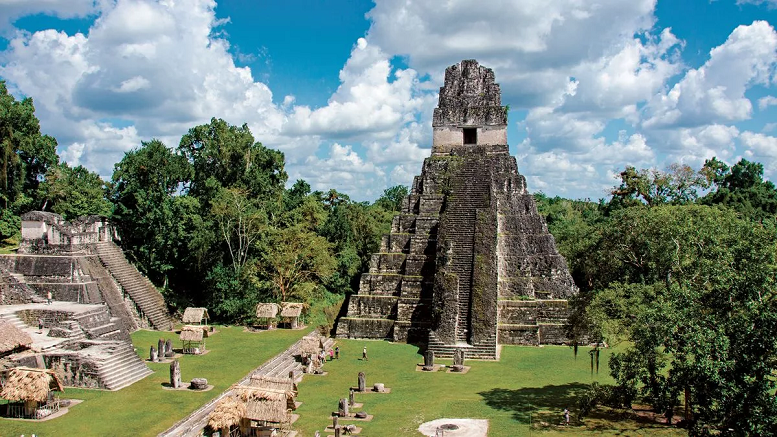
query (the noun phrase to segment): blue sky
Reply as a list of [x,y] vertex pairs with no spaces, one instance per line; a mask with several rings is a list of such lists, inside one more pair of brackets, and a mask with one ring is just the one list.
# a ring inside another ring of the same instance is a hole
[[663,169],[675,162],[698,167],[713,155],[732,164],[742,157],[764,163],[767,177],[777,179],[777,31],[777,0],[597,0],[475,1],[341,0],[325,1],[183,0],[0,0],[0,75],[15,95],[34,98],[43,131],[57,137],[62,158],[110,177],[114,163],[142,141],[157,137],[173,148],[187,129],[219,116],[234,124],[248,123],[257,140],[285,152],[290,179],[304,178],[316,189],[336,188],[359,200],[372,200],[388,186],[411,182],[431,148],[431,114],[445,67],[471,57],[494,70],[503,92],[503,103],[510,105],[509,142],[531,190],[569,197],[603,198],[618,172],[628,165]]

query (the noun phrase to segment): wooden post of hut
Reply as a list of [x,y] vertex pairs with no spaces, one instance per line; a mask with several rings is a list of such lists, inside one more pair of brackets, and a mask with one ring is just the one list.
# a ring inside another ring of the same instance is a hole
[[281,311],[280,315],[281,319],[281,322],[288,325],[290,329],[296,329],[299,325],[299,319],[301,315],[304,305],[303,303],[283,302],[281,304]]
[[264,327],[269,330],[273,328],[275,324],[277,316],[279,312],[279,308],[277,304],[273,303],[258,303],[256,309],[256,325],[260,327]]

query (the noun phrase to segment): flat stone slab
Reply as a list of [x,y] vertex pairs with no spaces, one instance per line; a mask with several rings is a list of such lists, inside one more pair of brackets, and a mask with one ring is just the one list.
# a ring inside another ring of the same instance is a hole
[[373,388],[369,388],[369,389],[363,392],[357,391],[358,387],[352,387],[352,390],[353,388],[355,394],[362,394],[375,393],[386,394],[391,392],[391,388],[387,387],[385,387],[383,392],[378,392],[373,390]]
[[[446,419],[445,418],[423,423],[418,429],[423,435],[434,436],[438,428],[443,429],[445,437],[487,437],[488,427],[488,420],[482,419]],[[451,428],[456,427],[455,430]]]
[[355,413],[350,413],[348,416],[344,417],[339,417],[339,421],[370,421],[373,419],[374,415],[370,414],[368,414],[366,418],[359,418],[355,417]]
[[416,371],[419,372],[431,373],[436,372],[443,366],[439,364],[437,364],[433,365],[433,370],[424,370],[424,364],[417,364],[416,367]]
[[190,389],[190,383],[184,382],[181,387],[177,388],[178,389],[174,388],[167,382],[161,384],[163,389],[173,391],[197,392],[206,392],[212,390],[215,386],[210,384],[204,389]]
[[463,374],[468,373],[471,368],[471,366],[463,366],[463,367],[462,371],[458,372],[456,372],[450,367],[448,367],[446,373]]

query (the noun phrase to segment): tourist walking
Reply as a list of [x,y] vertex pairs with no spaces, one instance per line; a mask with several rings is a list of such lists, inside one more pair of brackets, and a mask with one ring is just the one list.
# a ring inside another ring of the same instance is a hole
[[47,305],[50,305],[52,301],[52,295],[51,291],[48,291],[47,294]]
[[363,359],[364,361],[368,361],[367,353],[367,349],[365,345],[364,347],[363,350]]
[[335,359],[339,359],[339,346],[336,346],[335,349]]
[[570,413],[568,409],[566,408],[565,408],[563,413],[564,417],[564,422],[566,426],[568,426],[570,422]]

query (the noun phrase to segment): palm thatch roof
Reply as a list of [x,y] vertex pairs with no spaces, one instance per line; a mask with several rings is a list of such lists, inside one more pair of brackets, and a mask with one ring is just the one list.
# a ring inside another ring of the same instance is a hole
[[239,424],[242,418],[245,417],[246,409],[245,403],[240,401],[234,397],[230,396],[226,396],[218,403],[210,414],[208,420],[208,424],[212,429],[217,430],[230,427]]
[[236,386],[232,388],[236,392],[238,399],[245,403],[246,410],[244,417],[251,420],[278,423],[288,422],[290,419],[290,414],[288,406],[290,401],[293,401],[293,394],[287,391],[263,389],[249,386]]
[[208,320],[209,318],[208,313],[206,308],[189,307],[185,309],[182,319],[182,322],[186,324],[200,323],[204,320]]
[[288,318],[292,318],[299,317],[305,305],[302,303],[282,302],[281,305],[282,308],[281,313],[281,317]]
[[256,311],[256,318],[275,318],[279,311],[278,305],[274,303],[261,303],[257,304]]
[[33,342],[29,334],[21,330],[11,323],[3,319],[0,319],[0,354],[11,351],[20,346],[29,347]]
[[300,341],[300,349],[303,354],[317,354],[319,351],[324,349],[323,341],[320,337],[316,336],[304,336]]
[[64,390],[62,382],[53,370],[21,367],[16,367],[4,371],[2,386],[0,390],[0,398],[12,401],[33,401],[44,402],[48,399],[48,395],[51,390],[63,392]]
[[189,326],[187,325],[182,327],[180,335],[180,341],[191,341],[200,342],[203,340],[206,330],[201,326]]
[[294,382],[291,378],[279,378],[262,375],[255,375],[251,376],[249,385],[253,387],[274,390],[293,392],[295,391]]

